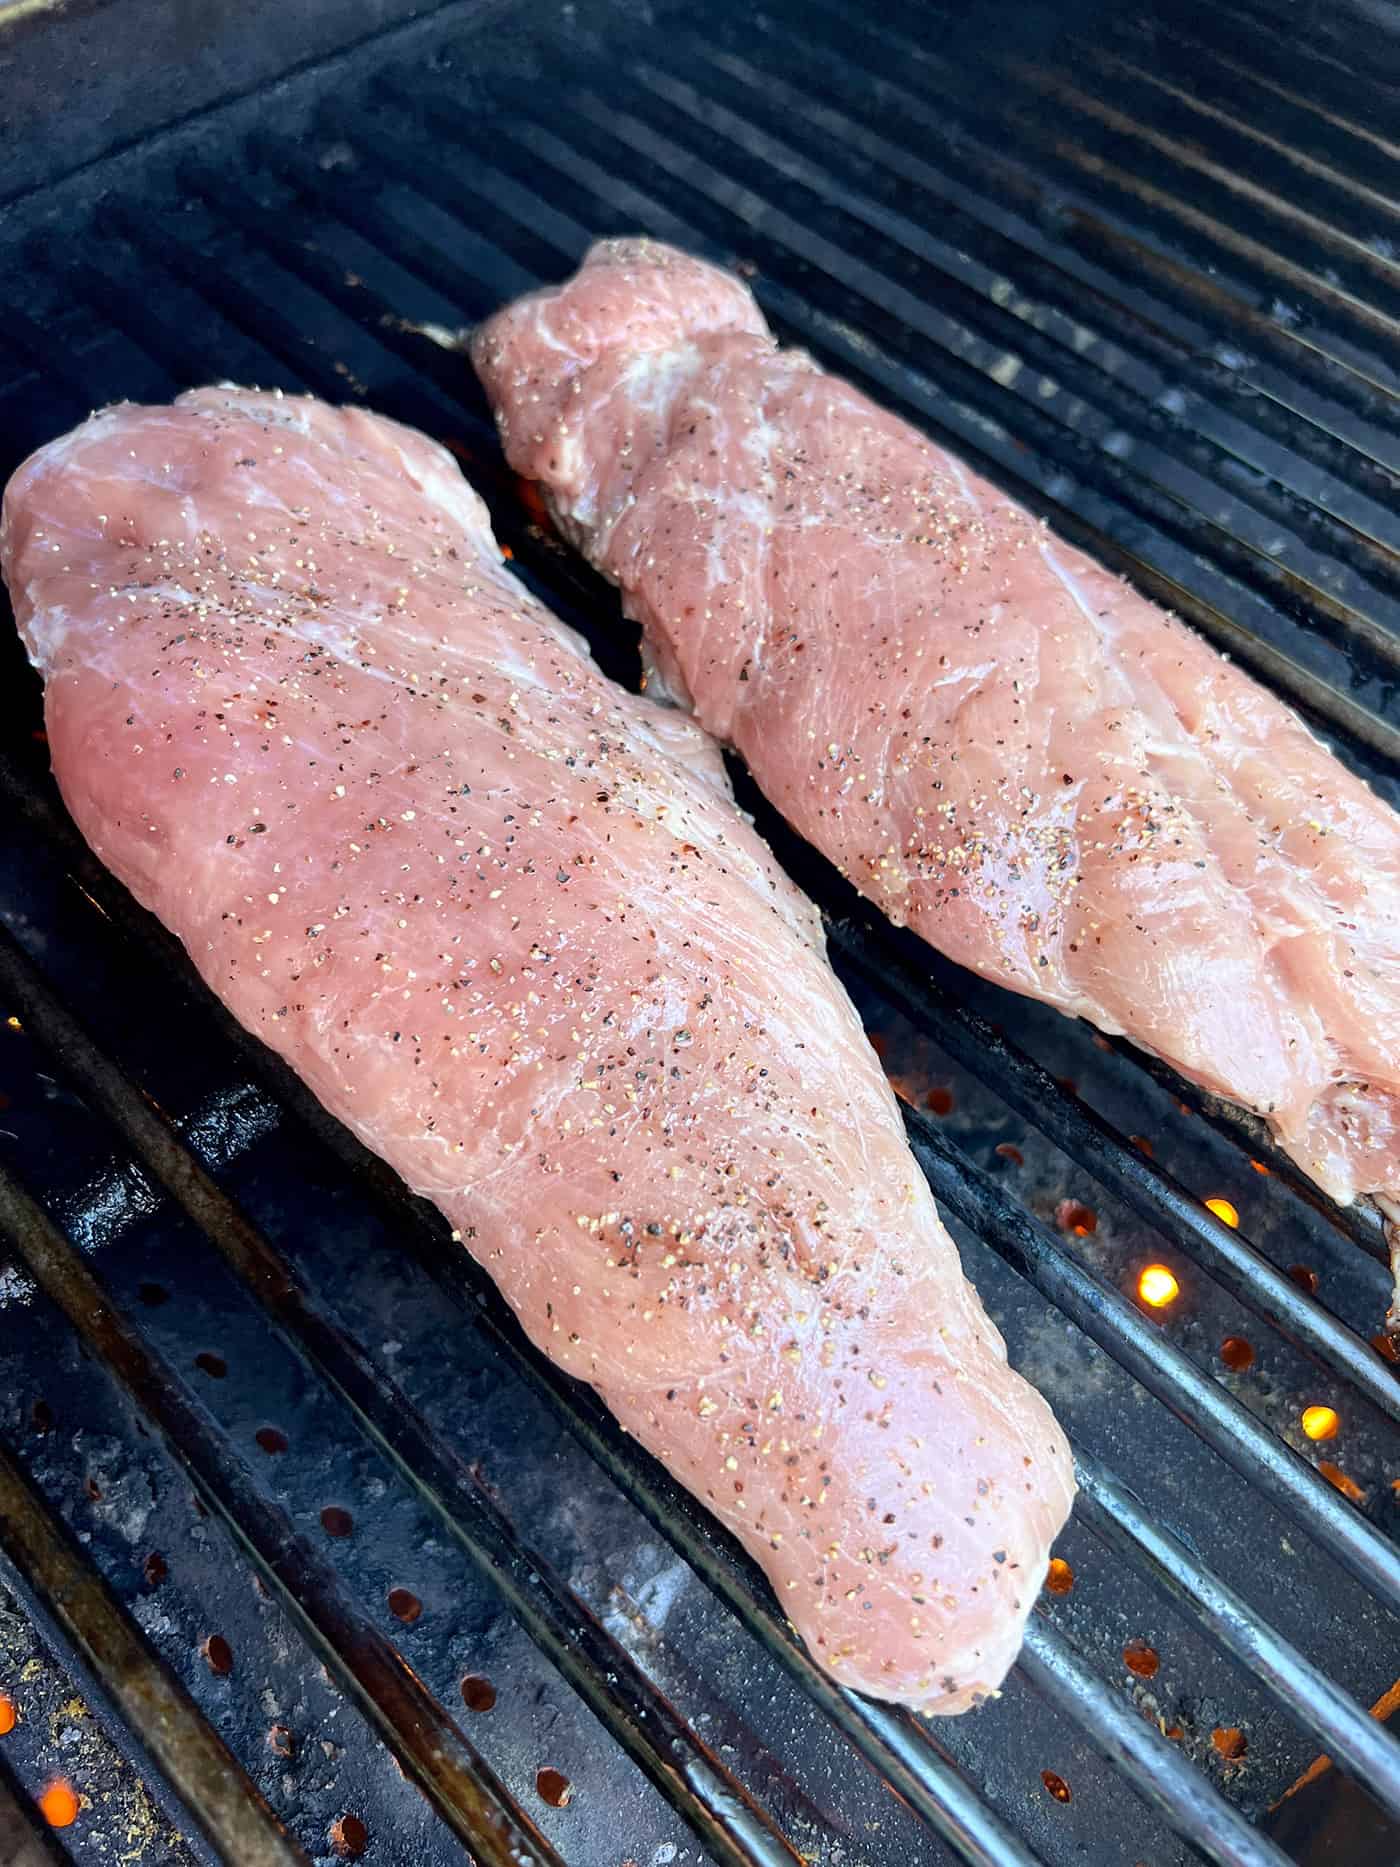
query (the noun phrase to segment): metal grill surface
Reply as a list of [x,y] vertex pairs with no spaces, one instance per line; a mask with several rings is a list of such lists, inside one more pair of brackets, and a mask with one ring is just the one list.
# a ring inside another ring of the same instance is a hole
[[[972,979],[884,926],[741,785],[742,799],[827,916],[833,955],[905,1100],[910,1138],[1016,1364],[1045,1391],[1074,1440],[1082,1494],[1059,1552],[1073,1585],[1044,1597],[1004,1696],[972,1717],[931,1726],[836,1690],[804,1657],[754,1570],[580,1388],[549,1371],[437,1218],[362,1152],[202,990],[180,953],[82,847],[48,777],[37,686],[6,629],[0,671],[0,1688],[19,1716],[0,1740],[0,1818],[40,1860],[492,1862],[665,1863],[1134,1863],[1400,1860],[1400,1750],[1379,1716],[1400,1667],[1400,1380],[1378,1332],[1388,1286],[1378,1222],[1311,1194],[1252,1127],[1122,1046]],[[743,267],[773,325],[941,439],[1194,624],[1290,701],[1393,802],[1400,802],[1400,246],[1400,148],[1388,138],[1400,79],[1400,33],[1387,8],[1312,10],[1244,0],[1206,10],[985,9],[811,0],[764,9],[563,10],[532,23],[453,4],[12,200],[0,220],[0,472],[98,405],[227,378],[363,401],[446,440],[484,494],[518,573],[587,635],[608,672],[636,681],[637,647],[612,594],[538,528],[498,455],[482,397],[451,335],[520,290],[569,270],[597,235],[642,229]],[[84,1798],[71,1825],[49,1828],[35,1799],[59,1776]],[[1156,1315],[1135,1294],[1146,1263],[1170,1267],[1182,1294]],[[1335,1407],[1342,1429],[1317,1447],[1299,1425],[1308,1403]]]

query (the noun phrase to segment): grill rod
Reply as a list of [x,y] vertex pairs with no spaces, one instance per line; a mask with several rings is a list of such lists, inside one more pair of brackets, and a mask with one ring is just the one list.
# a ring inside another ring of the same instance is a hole
[[698,1737],[595,1616],[539,1554],[525,1546],[463,1462],[373,1359],[308,1297],[287,1261],[204,1169],[172,1125],[104,1053],[49,989],[7,932],[0,928],[0,991],[88,1103],[107,1118],[163,1188],[214,1245],[299,1362],[310,1364],[349,1408],[359,1427],[434,1511],[452,1538],[504,1599],[526,1632],[724,1867],[794,1867],[799,1859],[771,1818]]
[[471,1744],[381,1633],[345,1599],[334,1570],[256,1489],[239,1459],[210,1432],[189,1389],[123,1316],[78,1251],[31,1196],[6,1173],[0,1172],[0,1223],[28,1271],[155,1430],[162,1444],[265,1577],[313,1649],[430,1800],[482,1867],[564,1867],[562,1860],[528,1816],[519,1810]]
[[31,1483],[9,1449],[0,1444],[0,1547],[25,1587],[39,1598],[181,1800],[195,1824],[224,1858],[243,1867],[308,1867],[308,1856],[290,1837],[181,1683],[153,1650],[93,1564]]
[[[1251,1307],[1260,1311],[1262,1298],[1246,1284],[1231,1281],[1238,1264],[1261,1266],[1266,1295],[1277,1307],[1262,1313],[1284,1321],[1306,1343],[1340,1364],[1380,1408],[1393,1414],[1400,1402],[1394,1381],[1359,1338],[1350,1333],[1262,1260],[1251,1256],[1243,1241],[1234,1240],[1193,1202],[1171,1214],[1172,1224],[1162,1225],[1171,1203],[1165,1200],[1150,1217],[1190,1256],[1200,1259],[1200,1250],[1181,1236],[1194,1224],[1197,1239],[1222,1263],[1217,1275]],[[306,240],[269,229],[270,216],[253,214],[241,197],[192,171],[184,177],[190,191],[204,194],[256,241],[271,246],[279,260],[367,330],[375,340],[429,375],[441,391],[477,425],[480,418],[464,399],[464,369],[439,348],[401,330],[394,309],[362,285],[347,286],[341,269],[326,257],[308,253]],[[1377,1215],[1364,1206],[1341,1210],[1302,1177],[1286,1156],[1266,1147],[1273,1169],[1373,1257],[1389,1262]],[[1202,1110],[1208,1120],[1237,1147],[1249,1152],[1260,1152],[1260,1141],[1244,1128],[1245,1117],[1217,1109]],[[1120,1051],[1176,1093],[1193,1099],[1195,1092],[1169,1069],[1124,1043]],[[306,371],[310,359],[293,332],[277,346],[298,371]],[[250,333],[263,338],[268,322],[267,310],[252,299],[252,319],[239,319]],[[1082,1127],[1076,1133],[1081,1146],[1066,1151],[1097,1175],[1097,1168],[1083,1151],[1092,1136]],[[122,225],[127,237],[151,245],[152,232],[124,215]],[[331,372],[312,366],[312,373],[320,377],[319,393],[339,394]],[[199,290],[200,268],[192,256],[179,266],[186,279]],[[1036,1112],[1028,1114],[1033,1123],[1064,1145]],[[680,227],[677,237],[702,244],[696,230]],[[450,185],[444,207],[462,191],[460,180]],[[1122,1170],[1141,1184],[1134,1161]],[[441,182],[428,190],[436,199],[444,196]],[[324,177],[311,192],[324,199]],[[586,242],[587,232],[579,226],[575,245]],[[990,1085],[1015,1104],[999,1081]],[[556,208],[547,210],[555,223],[564,220]],[[1065,1093],[1055,1084],[1055,1101],[1063,1102]],[[770,841],[777,841],[771,822],[767,831]],[[921,1014],[928,1029],[928,1013]]]
[[[1054,245],[1014,207],[1025,203],[1023,190],[1002,188],[1000,176],[952,162],[927,139],[896,141],[856,117],[869,93],[853,90],[849,71],[830,74],[839,86],[821,100],[734,52],[707,43],[696,64],[722,74],[751,107],[782,127],[820,165],[834,144],[865,157],[876,199],[909,202],[911,189],[936,207],[936,231],[901,219],[918,251],[936,246],[941,260],[982,294],[978,304],[1004,311],[1020,328],[1041,332],[1049,320],[1067,334],[1055,354],[1065,363],[1084,332],[1105,353],[1094,380],[1131,382],[1144,402],[1160,407],[1164,391],[1185,386],[1191,398],[1176,410],[1190,430],[1254,472],[1274,479],[1285,494],[1308,501],[1369,548],[1383,550],[1395,527],[1379,459],[1359,444],[1368,424],[1358,419],[1346,439],[1334,432],[1336,417],[1298,407],[1309,400],[1296,383],[1282,400],[1272,372],[1255,362],[1247,388],[1207,362],[1209,336],[1197,320],[1174,313],[1158,300],[1146,312],[1140,284],[1124,282],[1078,258],[1064,243]],[[771,23],[755,22],[746,49],[772,49]],[[781,42],[789,64],[794,41],[789,33]],[[1019,289],[1008,295],[1001,285],[1014,280]]]
[[1400,1739],[1340,1690],[1329,1677],[1263,1621],[1233,1589],[1203,1566],[1180,1538],[1154,1520],[1129,1489],[1081,1450],[1076,1455],[1079,1518],[1106,1544],[1132,1560],[1141,1560],[1158,1587],[1189,1611],[1261,1681],[1386,1810],[1400,1819]]
[[1018,1664],[1037,1692],[1091,1734],[1096,1745],[1141,1798],[1157,1808],[1172,1828],[1219,1867],[1293,1867],[1287,1855],[1243,1818],[1124,1697],[1084,1664],[1038,1615],[1031,1620]]
[[[1215,252],[1219,274],[1245,297],[1267,302],[1281,290],[1291,290],[1316,306],[1320,314],[1300,332],[1295,325],[1284,328],[1293,350],[1306,346],[1328,363],[1355,374],[1366,366],[1348,359],[1347,349],[1383,345],[1392,337],[1396,323],[1382,308],[1362,301],[1346,282],[1309,269],[1308,256],[1294,260],[1300,243],[1270,226],[1266,240],[1222,221],[1196,202],[1207,193],[1198,181],[1173,190],[1118,178],[1121,171],[1093,145],[1096,139],[1063,134],[1058,127],[1072,117],[1067,104],[1048,114],[1041,98],[1020,79],[964,41],[958,66],[932,48],[928,33],[909,10],[890,9],[877,29],[857,17],[847,0],[814,0],[812,14],[827,21],[824,31],[844,38],[859,34],[887,69],[916,70],[928,89],[924,109],[966,106],[968,80],[973,76],[1018,106],[1016,124],[1021,143],[1040,155],[1046,173],[1094,176],[1103,195],[1130,194],[1140,215],[1144,207],[1163,213],[1179,239],[1181,227],[1193,227]],[[1352,343],[1339,346],[1329,332],[1339,328],[1353,333]],[[1160,172],[1169,166],[1159,153],[1152,165]],[[1142,216],[1151,226],[1153,213]]]
[[1271,1433],[1223,1387],[1205,1374],[1121,1293],[1066,1252],[1043,1225],[1009,1199],[1004,1189],[949,1141],[922,1112],[900,1104],[911,1146],[939,1203],[985,1241],[1208,1444],[1246,1481],[1279,1507],[1393,1612],[1400,1611],[1400,1549],[1356,1510],[1298,1453]]
[[[966,98],[927,100],[890,79],[891,60],[868,27],[845,24],[836,29],[846,56],[841,69],[848,104],[869,97],[865,86],[880,83],[886,127],[902,137],[902,146],[923,148],[962,173],[976,175],[981,194],[966,190],[981,220],[1009,226],[1016,247],[1055,264],[1107,296],[1116,315],[1126,315],[1136,328],[1164,330],[1196,356],[1208,361],[1217,332],[1237,346],[1244,336],[1255,353],[1242,361],[1242,392],[1264,395],[1286,418],[1299,417],[1355,451],[1367,468],[1394,467],[1394,432],[1377,403],[1376,386],[1354,361],[1320,351],[1310,337],[1282,325],[1259,304],[1200,272],[1095,205],[1077,205],[1072,214],[1045,211],[1062,205],[1061,193],[1010,152],[1003,138],[994,147],[960,112]],[[803,46],[811,68],[834,73],[828,46],[818,37]],[[815,8],[807,9],[807,32],[822,31]],[[751,30],[771,37],[771,28],[759,17]],[[787,36],[782,47],[790,63],[795,45]],[[1206,379],[1213,397],[1217,381]]]

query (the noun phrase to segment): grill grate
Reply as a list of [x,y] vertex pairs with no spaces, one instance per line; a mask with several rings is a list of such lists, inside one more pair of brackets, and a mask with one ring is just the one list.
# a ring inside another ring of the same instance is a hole
[[[142,1773],[183,1820],[191,1859],[324,1856],[329,1818],[355,1801],[377,1860],[577,1861],[831,1862],[1285,1861],[1266,1814],[1321,1745],[1400,1824],[1400,1745],[1363,1707],[1390,1686],[1400,1592],[1393,1465],[1400,1382],[1371,1339],[1387,1287],[1379,1223],[1305,1190],[1256,1130],[1129,1051],[981,986],[883,925],[742,786],[769,840],[827,913],[832,950],[905,1093],[910,1140],[1020,1365],[1046,1390],[1074,1438],[1082,1492],[1067,1542],[1076,1590],[1042,1603],[1002,1704],[937,1728],[839,1690],[801,1652],[754,1569],[590,1397],[548,1369],[461,1248],[201,991],[178,952],[79,843],[42,771],[34,683],[5,649],[0,1009],[19,1024],[0,1051],[0,1222],[16,1253],[0,1284],[0,1357],[15,1367],[0,1459],[0,1535],[15,1591],[64,1665],[78,1665]],[[843,0],[640,25],[569,17],[537,38],[483,34],[461,8],[181,128],[14,204],[0,247],[0,469],[101,402],[229,375],[372,404],[441,436],[462,456],[522,574],[591,639],[608,672],[636,681],[637,654],[609,593],[531,524],[463,359],[434,335],[575,264],[592,236],[640,228],[757,268],[755,289],[775,326],[916,419],[1189,619],[1299,706],[1392,801],[1400,801],[1400,519],[1396,519],[1399,160],[1386,142],[1397,48],[1367,32],[1369,76],[1335,64],[1344,42],[1302,49],[1260,0],[1185,25],[1073,7],[1046,30],[890,0],[877,24]],[[497,1654],[530,1702],[476,1723],[448,1713],[446,1682],[476,1652]],[[294,1434],[327,1438],[325,1456],[269,1482],[252,1447],[276,1395]],[[1336,1404],[1346,1429],[1329,1472],[1296,1428],[1303,1398]],[[1132,1294],[1149,1255],[1172,1265],[1186,1296],[1165,1323]],[[573,1808],[533,1781],[549,1741],[579,1758]],[[169,1583],[138,1579],[153,1520],[184,1540]],[[1124,1674],[1123,1638],[1148,1627],[1161,1650],[1161,1684]],[[266,1745],[267,1720],[298,1692],[295,1763]],[[674,1552],[618,1606],[650,1526]],[[1102,1207],[1085,1236],[1050,1222],[1068,1192]],[[1225,1329],[1254,1345],[1253,1373],[1219,1373]],[[359,1499],[343,1563],[321,1507]],[[116,1474],[117,1503],[72,1476],[99,1452]],[[33,1403],[62,1376],[65,1444]],[[207,1662],[213,1623],[233,1629],[233,1672]],[[1202,1203],[1224,1187],[1247,1215],[1236,1229]],[[49,1762],[17,1750],[21,1806]],[[953,1082],[951,1113],[915,1107],[933,1079]],[[96,1860],[93,1811],[60,1844]],[[1237,1725],[1249,1736],[1243,1766],[1211,1743]],[[177,1473],[194,1483],[210,1524],[188,1517]],[[59,1566],[82,1587],[55,1621]],[[428,1800],[385,1771],[376,1735]],[[225,1755],[217,1794],[193,1787]],[[161,1731],[136,1706],[166,1700]]]

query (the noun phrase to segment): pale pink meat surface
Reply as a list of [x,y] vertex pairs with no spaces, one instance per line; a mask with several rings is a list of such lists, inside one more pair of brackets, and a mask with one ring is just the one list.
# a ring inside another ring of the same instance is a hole
[[597,246],[572,281],[509,306],[479,332],[473,350],[514,468],[541,484],[564,529],[622,589],[660,677],[710,732],[740,749],[760,785],[791,822],[893,919],[984,976],[1135,1040],[1208,1090],[1266,1117],[1281,1146],[1337,1200],[1371,1192],[1393,1216],[1400,1206],[1400,820],[1286,709],[1192,632],[1050,532],[939,447],[798,352],[778,349],[746,287],[721,270],[654,243],[631,239]]
[[442,1209],[551,1359],[596,1386],[619,1419],[744,1541],[817,1657],[848,1685],[940,1712],[961,1711],[997,1686],[1011,1662],[1073,1492],[1069,1450],[1047,1406],[1013,1371],[939,1220],[868,1040],[826,961],[817,917],[731,802],[714,745],[680,715],[608,684],[578,641],[505,570],[483,507],[441,448],[388,421],[299,399],[220,389],[193,392],[171,407],[109,409],[29,460],[6,492],[0,554],[23,637],[44,674],[51,755],[68,806],[99,855],[182,940],[209,985],[364,1141]]

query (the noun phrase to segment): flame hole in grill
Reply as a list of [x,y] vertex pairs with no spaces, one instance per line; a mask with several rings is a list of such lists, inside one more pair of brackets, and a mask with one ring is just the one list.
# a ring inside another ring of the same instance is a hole
[[148,1586],[153,1588],[159,1586],[168,1576],[168,1563],[161,1552],[153,1551],[146,1558],[143,1567],[143,1575]]
[[1024,1165],[1024,1155],[1018,1147],[1008,1142],[998,1143],[994,1152],[1001,1158],[1016,1166]]
[[194,1357],[194,1365],[213,1379],[224,1379],[228,1373],[227,1364],[221,1356],[210,1351],[202,1351]]
[[1340,1426],[1340,1419],[1335,1409],[1327,1405],[1315,1404],[1304,1408],[1300,1417],[1303,1431],[1310,1440],[1317,1441],[1330,1440],[1336,1436]]
[[1058,1228],[1079,1237],[1083,1237],[1096,1233],[1098,1221],[1095,1211],[1082,1202],[1067,1198],[1058,1203],[1055,1216]]
[[1161,1310],[1170,1306],[1180,1294],[1180,1285],[1174,1273],[1165,1264],[1153,1263],[1144,1267],[1137,1280],[1137,1292],[1143,1303],[1153,1310]]
[[340,1817],[331,1825],[328,1838],[335,1854],[342,1859],[356,1859],[363,1855],[368,1845],[368,1831],[366,1825],[358,1816],[347,1814]]
[[423,1611],[421,1601],[410,1591],[400,1586],[390,1590],[387,1600],[390,1611],[402,1624],[411,1625],[418,1621]]
[[271,1456],[280,1455],[288,1450],[288,1437],[278,1428],[271,1426],[263,1426],[254,1433],[255,1443],[267,1454]]
[[8,1696],[0,1695],[0,1736],[5,1735],[12,1731],[17,1721],[18,1716],[16,1708],[13,1702]]
[[1225,1727],[1217,1726],[1212,1730],[1211,1737],[1212,1744],[1219,1755],[1228,1762],[1239,1762],[1247,1755],[1248,1744],[1244,1733],[1239,1727]]
[[1049,1563],[1045,1586],[1047,1592],[1058,1595],[1068,1594],[1074,1586],[1074,1573],[1070,1564],[1062,1558],[1052,1557]]
[[233,1657],[232,1650],[226,1638],[218,1634],[207,1636],[201,1646],[200,1652],[211,1672],[220,1677],[227,1677],[233,1669]]
[[336,1538],[346,1538],[352,1534],[354,1527],[353,1517],[349,1511],[341,1507],[333,1506],[325,1506],[320,1513],[320,1520],[323,1528],[327,1535]]
[[563,1808],[568,1806],[573,1797],[573,1787],[569,1779],[554,1767],[543,1767],[537,1773],[536,1784],[539,1795],[550,1807]]
[[101,1488],[90,1474],[84,1481],[84,1489],[88,1497],[94,1502],[101,1502],[103,1494]]
[[1319,1278],[1317,1272],[1310,1267],[1302,1264],[1295,1264],[1288,1267],[1287,1275],[1297,1286],[1308,1294],[1316,1294],[1319,1286]]
[[38,1799],[38,1807],[46,1822],[53,1828],[66,1828],[76,1821],[80,1806],[78,1795],[66,1780],[57,1779],[48,1785]]
[[1069,1803],[1073,1797],[1068,1783],[1057,1773],[1048,1769],[1041,1772],[1041,1778],[1044,1788],[1052,1798],[1061,1803]]
[[947,1116],[952,1112],[955,1106],[955,1099],[951,1088],[944,1085],[936,1085],[927,1091],[925,1098],[925,1105],[934,1115]]
[[49,1404],[41,1398],[34,1402],[31,1409],[30,1418],[33,1430],[41,1434],[49,1432],[54,1424],[54,1414]]
[[1150,1159],[1154,1157],[1154,1145],[1148,1137],[1138,1134],[1133,1134],[1128,1137],[1131,1144],[1139,1150],[1145,1157]]
[[137,1288],[138,1299],[148,1307],[160,1307],[169,1301],[171,1293],[165,1286],[153,1281],[142,1281]]
[[1160,1667],[1160,1658],[1154,1647],[1140,1639],[1128,1641],[1123,1650],[1123,1661],[1128,1670],[1137,1677],[1145,1680],[1155,1677]]
[[493,1709],[497,1700],[496,1690],[492,1682],[483,1676],[468,1673],[461,1682],[461,1695],[468,1709],[477,1713],[486,1713]]
[[1244,1338],[1236,1336],[1228,1336],[1221,1344],[1219,1352],[1222,1362],[1232,1372],[1241,1373],[1246,1371],[1254,1365],[1255,1353],[1253,1346]]

